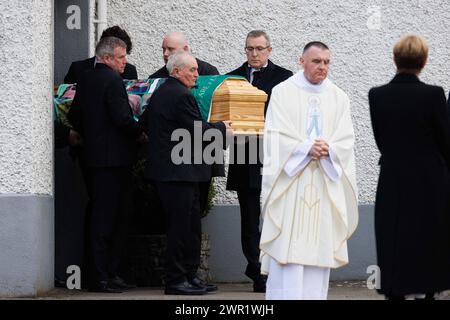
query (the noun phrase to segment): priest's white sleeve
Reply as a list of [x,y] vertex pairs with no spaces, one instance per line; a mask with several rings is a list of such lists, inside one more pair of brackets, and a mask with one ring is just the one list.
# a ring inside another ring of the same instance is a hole
[[314,143],[313,141],[307,141],[298,145],[285,165],[284,170],[288,176],[292,177],[296,175],[307,166],[311,159],[309,152]]
[[[309,152],[313,144],[313,141],[307,141],[297,146],[297,147],[285,165],[284,170],[288,176],[292,177],[296,175],[307,166],[311,159]],[[337,160],[336,155],[329,149],[329,156],[321,159],[320,162],[322,167],[326,174],[332,181],[336,181],[340,180],[343,171]]]
[[322,167],[326,174],[330,179],[331,180],[335,182],[339,180],[340,180],[343,171],[341,167],[338,163],[336,155],[333,153],[331,149],[329,151],[329,156],[320,159],[320,164],[321,162]]

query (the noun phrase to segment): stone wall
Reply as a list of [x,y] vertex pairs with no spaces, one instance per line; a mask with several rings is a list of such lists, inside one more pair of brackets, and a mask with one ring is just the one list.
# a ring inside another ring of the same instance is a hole
[[[447,91],[450,87],[450,64],[446,61],[450,53],[450,42],[447,34],[450,24],[450,2],[443,0],[401,0],[387,1],[377,0],[335,1],[329,0],[319,1],[278,0],[272,1],[246,0],[221,1],[217,0],[205,1],[194,0],[174,1],[157,0],[153,1],[123,0],[110,0],[108,11],[108,25],[118,24],[127,29],[132,37],[134,48],[129,60],[136,65],[140,77],[145,78],[163,65],[161,43],[165,32],[176,30],[184,31],[190,41],[193,52],[201,59],[212,63],[223,73],[230,71],[242,64],[245,60],[244,43],[247,32],[253,29],[265,29],[272,38],[273,51],[272,58],[274,62],[294,71],[298,70],[297,62],[303,46],[311,40],[321,40],[328,44],[332,51],[331,79],[349,94],[351,99],[354,125],[357,136],[357,168],[360,203],[373,203],[378,173],[377,159],[378,155],[372,135],[368,109],[367,94],[371,87],[385,83],[393,77],[395,70],[391,58],[393,45],[405,33],[417,33],[427,38],[431,47],[429,63],[422,76],[424,81],[443,86]],[[220,179],[219,193],[215,200],[217,204],[237,203],[233,194],[224,191],[224,179]]]
[[53,60],[52,0],[14,1],[8,1],[0,2],[0,23],[1,27],[0,46],[0,155],[0,194],[15,193],[43,194],[48,195],[53,194],[53,161],[52,148],[53,144],[52,133],[53,129],[52,116]]

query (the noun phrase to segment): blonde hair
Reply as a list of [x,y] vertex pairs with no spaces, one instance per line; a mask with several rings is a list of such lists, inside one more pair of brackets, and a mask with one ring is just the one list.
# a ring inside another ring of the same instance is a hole
[[414,35],[409,35],[404,37],[399,41],[396,44],[393,51],[395,63],[398,69],[421,70],[425,66],[428,56],[428,51],[429,51],[427,43],[425,39],[421,37]]

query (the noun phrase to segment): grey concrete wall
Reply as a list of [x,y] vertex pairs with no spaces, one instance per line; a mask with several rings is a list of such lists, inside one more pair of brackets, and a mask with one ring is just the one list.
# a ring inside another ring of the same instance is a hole
[[53,288],[54,278],[54,253],[53,197],[49,196],[23,195],[0,195],[0,297],[31,297],[42,294]]
[[[247,264],[241,248],[240,239],[240,215],[238,206],[231,205],[216,205],[203,221],[203,231],[210,235],[211,246],[211,250],[209,263],[212,277],[216,282],[245,282],[250,280],[244,274],[245,269]],[[332,270],[331,275],[331,280],[360,280],[367,279],[369,275],[366,272],[368,266],[376,264],[376,260],[373,213],[374,206],[370,205],[364,205],[359,207],[359,224],[357,230],[348,243],[349,257],[350,263],[346,266],[339,269]]]

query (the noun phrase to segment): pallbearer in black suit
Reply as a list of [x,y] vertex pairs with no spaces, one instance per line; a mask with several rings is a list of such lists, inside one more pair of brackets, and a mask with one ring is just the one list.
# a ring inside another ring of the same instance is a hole
[[[90,177],[86,162],[84,158],[84,146],[71,143],[71,154],[77,157],[88,196],[88,202],[86,207],[85,220],[85,232],[84,237],[85,247],[90,242],[87,230],[90,229],[89,225],[91,206],[91,200],[92,196],[90,188],[89,177]],[[64,79],[64,83],[78,83],[82,77],[84,73],[94,70],[96,63],[98,62],[95,56],[94,57],[84,60],[73,62],[70,67]],[[114,37],[123,41],[126,45],[126,49],[127,55],[131,53],[133,45],[127,32],[118,26],[113,26],[104,30],[101,36],[101,39],[108,37]],[[138,75],[134,65],[126,63],[124,70],[120,71],[120,76],[124,79],[137,79]],[[88,255],[89,250],[85,249],[83,265],[82,271],[84,275],[88,274],[85,271],[91,259]],[[70,135],[71,141],[75,141],[78,134],[75,130],[70,130]],[[65,133],[65,132],[69,133],[69,128],[65,128],[62,126],[57,132]],[[70,240],[64,239],[66,242]]]
[[[72,62],[72,63],[64,79],[64,83],[77,83],[81,77],[84,72],[94,69],[96,62],[95,56],[90,58],[83,60]],[[114,26],[104,30],[101,36],[101,39],[108,37],[115,37],[120,39],[125,42],[127,47],[126,49],[128,56],[131,52],[132,48],[132,43],[130,38],[127,32],[123,29],[118,26]],[[126,63],[125,69],[121,72],[121,77],[124,79],[137,79],[137,71],[135,66],[131,64]]]
[[[167,63],[170,56],[174,53],[185,52],[190,53],[190,48],[189,43],[184,34],[180,32],[171,32],[164,36],[162,46],[163,54],[163,58],[165,65],[155,72],[148,77],[151,78],[165,78],[169,77],[169,72],[167,68]],[[216,67],[206,62],[196,58],[198,66],[198,75],[218,75],[219,73]]]
[[[170,32],[164,37],[162,45],[163,54],[163,58],[165,65],[148,77],[151,78],[165,78],[169,77],[169,73],[167,67],[168,60],[171,55],[178,52],[190,52],[190,48],[189,43],[184,34],[180,32]],[[211,180],[199,183],[200,195],[200,209],[202,216],[206,209],[208,200],[208,195],[211,183]],[[220,75],[216,67],[206,62],[196,58],[198,69],[198,75]],[[215,164],[210,167],[212,172],[211,177],[224,177],[225,175],[224,164]]]
[[[216,136],[215,149],[222,150],[224,146],[223,142],[228,128],[230,131],[229,122],[209,123],[202,119],[197,103],[190,90],[195,84],[198,77],[198,67],[196,59],[188,53],[176,53],[170,56],[167,65],[170,76],[166,82],[161,85],[151,98],[145,111],[140,120],[148,130],[149,142],[148,158],[146,172],[146,177],[153,182],[167,217],[167,248],[165,272],[166,294],[203,294],[209,291],[217,290],[217,287],[206,283],[198,278],[196,274],[200,259],[201,231],[201,225],[199,203],[199,183],[209,181],[211,177],[211,166],[209,161],[202,156],[205,145],[202,138],[204,133],[208,130]],[[215,158],[222,159],[222,152]]]
[[[246,140],[244,148],[239,147],[237,140],[233,147],[231,155],[232,163],[230,162],[227,183],[227,189],[237,191],[240,206],[241,218],[241,240],[243,252],[248,262],[245,274],[254,281],[254,292],[265,292],[265,278],[261,276],[260,271],[259,254],[260,230],[260,214],[261,210],[260,206],[261,184],[262,177],[261,174],[262,164],[259,158],[254,156],[250,156],[250,152],[260,154],[262,150],[262,143],[253,143],[258,147],[254,150],[250,149],[248,140]],[[292,72],[277,65],[269,60],[272,49],[269,37],[266,32],[259,30],[253,30],[247,36],[245,46],[245,51],[247,56],[247,60],[242,66],[227,74],[243,76],[254,86],[268,94],[268,99],[265,106],[266,110],[269,102],[272,89],[278,84],[292,76]],[[241,161],[242,157],[237,154],[245,149],[245,161]],[[251,158],[258,160],[252,164]],[[254,136],[249,139],[255,139],[258,137]]]
[[119,265],[122,247],[126,236],[126,211],[129,207],[130,195],[131,166],[135,158],[136,139],[146,137],[134,118],[128,101],[128,97],[120,73],[123,73],[126,63],[126,45],[122,40],[112,37],[104,37],[96,47],[96,56],[97,62],[94,69],[84,73],[78,83],[75,97],[68,116],[72,125],[82,136],[86,169],[88,174],[88,188],[91,192],[90,247],[93,263],[93,281],[90,285],[90,290],[101,292],[119,292],[123,284],[121,280],[117,278],[117,270]]
[[419,298],[432,299],[436,292],[450,289],[450,210],[449,206],[450,194],[449,190],[450,148],[450,131],[444,91],[441,87],[428,85],[420,81],[418,76],[427,62],[428,47],[424,39],[416,36],[407,36],[399,41],[394,48],[394,59],[398,70],[396,75],[390,83],[370,90],[369,95],[370,112],[375,140],[381,155],[380,162],[380,170],[375,207],[375,229],[378,264],[380,270],[381,287],[377,290],[389,299],[404,299],[406,295],[413,294]]

